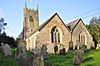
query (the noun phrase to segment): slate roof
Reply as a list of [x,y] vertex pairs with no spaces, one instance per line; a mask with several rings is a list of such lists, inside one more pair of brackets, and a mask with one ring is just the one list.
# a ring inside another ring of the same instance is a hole
[[73,31],[74,29],[77,25],[81,19],[81,18],[78,19],[73,21],[67,24],[66,25],[69,31]]

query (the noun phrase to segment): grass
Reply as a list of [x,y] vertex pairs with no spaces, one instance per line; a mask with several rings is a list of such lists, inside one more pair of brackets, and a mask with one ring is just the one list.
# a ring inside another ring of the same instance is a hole
[[17,66],[16,62],[15,57],[14,55],[10,56],[4,56],[4,55],[0,50],[0,66]]
[[[70,51],[65,54],[67,55],[58,55],[54,56],[56,55],[51,55],[49,58],[48,63],[49,63],[53,66],[73,66],[73,58],[74,54],[72,53],[75,51]],[[82,64],[80,65],[83,66],[100,66],[100,50],[88,50],[88,51],[84,56],[84,60]]]
[[82,65],[80,66],[100,66],[100,50],[91,50],[86,54],[85,55],[84,60]]
[[67,55],[50,55],[49,58],[48,63],[49,63],[53,66],[72,66],[73,64],[72,65],[73,58],[72,60],[73,56],[73,51],[70,51],[65,54]]
[[[16,49],[12,48],[11,52],[12,50],[12,56],[4,56],[4,55],[0,49],[0,66],[18,66],[16,62],[15,57]],[[27,55],[30,56],[32,56],[32,52],[28,51],[27,50]]]
[[[67,55],[53,55],[53,54],[49,56],[49,58],[47,62],[50,63],[50,66],[73,66],[73,59],[74,53],[73,55],[74,49],[73,51],[69,51],[65,54]],[[88,51],[84,56],[84,60],[82,64],[80,65],[83,66],[100,66],[100,50],[88,50]],[[7,56],[5,57],[0,50],[0,66],[17,66],[14,54],[14,53],[13,51],[13,56]],[[28,52],[29,55],[32,55],[30,54],[32,53]]]

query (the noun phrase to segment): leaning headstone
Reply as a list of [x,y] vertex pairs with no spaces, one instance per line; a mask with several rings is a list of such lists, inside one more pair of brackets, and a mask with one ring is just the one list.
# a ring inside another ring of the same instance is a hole
[[81,66],[79,65],[83,62],[84,52],[82,49],[77,49],[79,50],[76,50],[74,54],[73,65],[76,66]]
[[3,47],[3,51],[5,56],[11,56],[12,55],[11,51],[11,47],[7,44],[6,43]]

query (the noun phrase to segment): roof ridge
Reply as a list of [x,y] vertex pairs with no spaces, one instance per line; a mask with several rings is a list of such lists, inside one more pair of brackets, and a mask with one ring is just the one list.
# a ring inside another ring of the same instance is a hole
[[75,20],[74,20],[70,22],[67,24],[65,25],[67,26],[69,31],[72,31],[80,20],[82,19],[80,18]]

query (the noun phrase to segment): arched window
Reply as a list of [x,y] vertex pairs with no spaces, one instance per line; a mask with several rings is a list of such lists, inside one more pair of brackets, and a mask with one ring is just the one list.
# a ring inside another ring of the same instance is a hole
[[34,22],[34,20],[32,16],[29,17],[30,22]]
[[52,28],[51,33],[51,42],[54,43],[60,43],[60,33],[56,26]]
[[82,31],[79,35],[79,42],[82,42],[80,43],[85,44],[85,35]]

